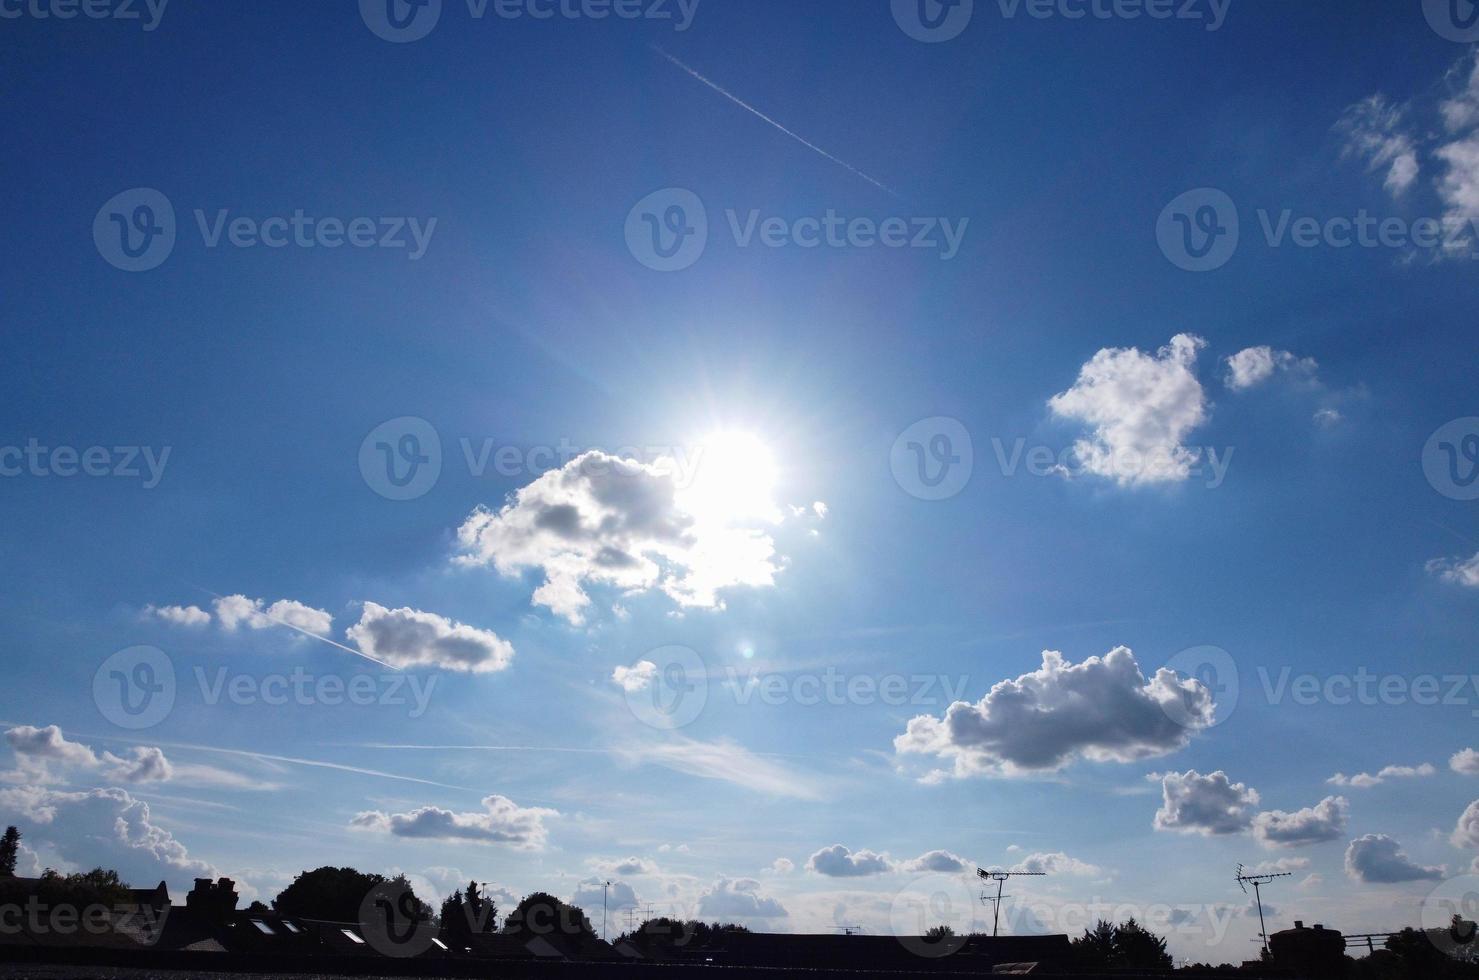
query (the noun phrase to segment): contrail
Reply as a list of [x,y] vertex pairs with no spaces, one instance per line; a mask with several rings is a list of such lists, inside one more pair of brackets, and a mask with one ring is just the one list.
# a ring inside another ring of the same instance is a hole
[[[293,630],[301,634],[377,664],[390,670],[401,671],[400,667],[387,663],[367,654],[360,650],[338,642],[328,637],[317,634],[286,621],[270,615],[264,610],[257,610],[255,614],[276,624]],[[195,588],[218,599],[225,599],[222,595],[211,590],[197,585]]]
[[695,79],[753,115],[759,118],[789,137],[895,198],[901,198],[898,193],[866,173],[807,140],[756,108],[750,105],[655,44],[650,47],[665,59]]

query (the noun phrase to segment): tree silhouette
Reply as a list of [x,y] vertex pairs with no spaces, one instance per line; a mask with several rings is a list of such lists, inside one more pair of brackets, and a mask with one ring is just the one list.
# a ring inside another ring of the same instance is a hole
[[496,933],[498,910],[495,903],[481,892],[477,882],[469,882],[465,893],[461,890],[455,891],[444,900],[441,909],[441,930],[444,941],[450,944],[463,944],[467,938],[473,935]]
[[1166,940],[1145,929],[1133,918],[1118,926],[1101,919],[1094,927],[1072,943],[1075,953],[1085,966],[1103,969],[1170,969],[1173,965],[1173,959],[1167,951]]
[[503,932],[507,934],[519,934],[531,936],[554,934],[573,936],[584,935],[592,938],[597,934],[581,908],[566,904],[548,893],[535,892],[521,900],[505,921]]
[[9,826],[0,839],[0,877],[14,877],[19,853],[20,835],[18,829],[14,826]]
[[276,897],[272,905],[279,914],[340,922],[353,922],[358,920],[362,903],[371,890],[385,882],[384,876],[363,873],[353,868],[336,868],[327,866],[302,873]]

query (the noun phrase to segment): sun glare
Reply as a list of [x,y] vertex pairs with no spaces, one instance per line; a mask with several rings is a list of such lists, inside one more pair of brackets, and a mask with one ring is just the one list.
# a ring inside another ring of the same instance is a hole
[[688,511],[701,520],[724,523],[747,519],[776,520],[779,515],[773,496],[777,479],[777,468],[774,456],[767,444],[755,434],[739,431],[722,431],[711,434],[700,443],[692,479],[682,493],[683,503]]

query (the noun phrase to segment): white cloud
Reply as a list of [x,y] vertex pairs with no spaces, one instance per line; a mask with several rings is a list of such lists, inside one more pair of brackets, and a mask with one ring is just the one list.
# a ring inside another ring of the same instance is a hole
[[827,877],[861,877],[886,873],[893,870],[893,864],[887,855],[865,850],[854,852],[840,844],[818,850],[810,856],[806,865],[808,870]]
[[1467,588],[1479,588],[1479,552],[1471,558],[1467,559],[1454,558],[1450,559],[1435,559],[1427,563],[1426,570],[1446,582]]
[[268,605],[261,599],[252,599],[240,594],[216,598],[214,605],[216,616],[222,628],[228,631],[235,631],[243,625],[255,630],[265,629],[275,625],[285,625],[325,638],[332,632],[332,616],[326,611],[309,606],[296,600],[280,599]]
[[659,870],[656,864],[648,860],[634,856],[618,859],[592,859],[587,862],[594,870],[603,875],[632,877],[637,876],[650,876],[658,874]]
[[149,886],[163,879],[179,883],[195,877],[217,876],[215,868],[190,856],[186,846],[153,820],[149,806],[120,788],[95,789],[83,792],[62,792],[31,786],[0,790],[0,810],[20,816],[23,834],[30,843],[47,847],[72,864],[82,867],[104,866],[116,869],[124,880]]
[[191,627],[200,627],[208,625],[211,620],[210,614],[204,610],[194,605],[181,606],[177,605],[169,605],[163,606],[147,605],[144,610],[145,615],[154,617],[175,625]]
[[774,860],[771,865],[765,869],[766,873],[781,874],[788,874],[794,871],[795,867],[794,862],[789,859],[782,857]]
[[1201,454],[1181,444],[1189,434],[1208,419],[1206,396],[1195,372],[1198,352],[1207,344],[1202,338],[1182,333],[1152,356],[1134,348],[1101,350],[1083,366],[1074,387],[1049,399],[1050,410],[1061,418],[1083,422],[1090,427],[1090,433],[1076,442],[1073,451],[1083,471],[1112,479],[1123,486],[1187,480]]
[[821,798],[821,790],[815,778],[798,773],[727,740],[708,742],[671,735],[662,742],[634,743],[615,749],[617,756],[632,763],[652,763],[685,774],[728,782],[743,788],[772,795],[814,800]]
[[707,920],[744,922],[761,921],[787,917],[788,913],[778,900],[759,893],[760,884],[757,880],[748,878],[733,879],[721,877],[700,897],[698,905],[699,916]]
[[483,798],[483,811],[458,813],[434,806],[422,807],[409,812],[392,814],[379,811],[368,811],[357,814],[350,823],[352,827],[391,834],[400,837],[499,843],[526,850],[541,850],[546,845],[548,832],[544,820],[560,815],[553,809],[520,807],[508,798],[496,794]]
[[1317,410],[1314,415],[1314,421],[1323,428],[1330,428],[1344,421],[1344,416],[1339,410],[1326,407]]
[[1311,861],[1306,858],[1280,858],[1280,859],[1261,862],[1249,868],[1249,873],[1255,875],[1294,872],[1304,870],[1310,867]]
[[1444,868],[1420,866],[1411,861],[1397,841],[1386,835],[1368,834],[1351,842],[1345,854],[1345,866],[1348,877],[1364,883],[1396,883],[1425,880],[1440,880],[1444,873]]
[[1251,808],[1259,803],[1258,792],[1241,783],[1233,783],[1222,770],[1204,776],[1193,769],[1184,773],[1169,773],[1151,776],[1162,782],[1163,804],[1154,817],[1154,828],[1159,831],[1170,831],[1208,836],[1242,833],[1252,824]]
[[947,850],[931,850],[904,864],[901,869],[911,874],[936,873],[947,874],[960,873],[970,870],[973,866],[971,862]]
[[1061,852],[1034,852],[1025,857],[1012,869],[1033,873],[1042,873],[1050,875],[1068,875],[1090,877],[1100,876],[1104,873],[1103,869],[1095,865],[1087,863]]
[[1454,846],[1461,848],[1479,848],[1479,799],[1469,805],[1459,819],[1451,839]]
[[1449,761],[1450,768],[1458,774],[1479,776],[1479,751],[1472,748],[1465,748],[1451,757]]
[[496,512],[479,507],[460,526],[461,565],[490,565],[510,577],[532,568],[542,571],[545,577],[532,599],[575,625],[582,623],[590,599],[585,590],[592,583],[632,593],[660,589],[681,607],[720,608],[722,591],[737,586],[770,587],[781,566],[766,526],[775,521],[754,514],[747,521],[727,522],[698,513],[680,489],[676,466],[665,460],[649,465],[592,451],[518,489],[510,502]]
[[1385,171],[1384,185],[1395,196],[1400,196],[1409,189],[1419,175],[1420,169],[1415,142],[1406,125],[1404,108],[1391,103],[1381,95],[1373,95],[1348,108],[1336,128],[1346,135],[1345,153],[1365,159],[1372,171]]
[[930,715],[916,716],[894,743],[897,752],[927,754],[953,760],[956,777],[981,774],[1012,775],[1025,772],[1057,770],[1077,760],[1128,762],[1165,755],[1186,745],[1194,734],[1212,723],[1215,708],[1210,691],[1198,680],[1181,678],[1164,667],[1147,681],[1129,648],[1118,647],[1101,658],[1092,656],[1080,664],[1069,664],[1060,652],[1044,651],[1041,669],[998,684],[978,703],[954,702],[940,719]]
[[1259,813],[1253,820],[1253,834],[1266,846],[1298,847],[1337,839],[1345,835],[1349,814],[1349,805],[1345,797],[1326,797],[1314,806],[1291,812],[1275,810]]
[[657,667],[655,663],[645,660],[641,660],[632,666],[618,665],[613,671],[612,680],[626,692],[633,693],[645,690],[651,685],[657,674]]
[[[569,903],[585,912],[599,929],[599,924],[591,914],[593,909],[597,918],[603,901],[603,880],[596,878],[589,878],[580,882],[575,892],[570,896]],[[606,890],[604,896],[608,910],[612,912],[639,907],[639,901],[632,887],[624,882],[614,880]]]
[[397,668],[429,666],[460,672],[489,673],[507,669],[514,656],[513,646],[492,632],[465,625],[432,613],[407,608],[389,609],[372,602],[365,602],[360,621],[346,630],[346,637],[368,656]]
[[17,758],[18,771],[0,774],[0,781],[15,783],[45,783],[53,780],[49,765],[81,770],[115,783],[142,783],[168,781],[174,774],[173,767],[158,747],[134,747],[126,758],[108,752],[98,753],[86,745],[68,740],[57,725],[45,727],[21,726],[6,731],[5,736]]
[[1370,788],[1382,784],[1389,779],[1415,778],[1433,776],[1438,771],[1432,764],[1424,763],[1417,766],[1402,766],[1394,765],[1385,767],[1374,775],[1364,772],[1349,776],[1339,772],[1327,780],[1329,784],[1342,787],[1361,788]]
[[1248,390],[1268,380],[1277,372],[1297,371],[1308,377],[1313,375],[1319,365],[1312,359],[1301,359],[1287,351],[1278,351],[1268,346],[1246,348],[1226,359],[1228,370],[1225,380],[1226,386],[1235,391]]

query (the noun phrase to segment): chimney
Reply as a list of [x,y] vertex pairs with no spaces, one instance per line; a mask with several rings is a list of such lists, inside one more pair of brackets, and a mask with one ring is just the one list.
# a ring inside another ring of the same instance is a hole
[[[1300,930],[1304,929],[1304,924],[1302,920],[1296,920],[1294,926],[1296,930]],[[1318,926],[1315,928],[1319,928]]]

